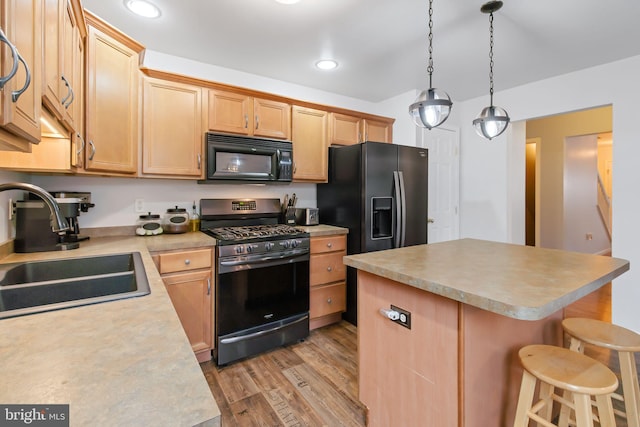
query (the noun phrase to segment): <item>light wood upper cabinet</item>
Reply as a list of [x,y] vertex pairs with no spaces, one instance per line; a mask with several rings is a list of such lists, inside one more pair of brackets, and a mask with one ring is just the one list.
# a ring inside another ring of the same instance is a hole
[[210,89],[209,94],[209,115],[208,126],[209,130],[272,138],[281,139],[290,139],[291,131],[291,105],[287,103],[257,98],[234,92]]
[[40,141],[41,83],[42,27],[42,5],[41,0],[5,0],[0,3],[0,24],[6,39],[0,43],[1,55],[0,76],[7,77],[14,74],[5,84],[0,93],[0,149],[30,152],[31,144]]
[[117,33],[87,12],[88,33],[87,44],[87,67],[86,74],[87,84],[85,170],[133,174],[137,172],[137,155],[139,140],[139,112],[138,97],[140,76],[138,66],[141,46]]
[[291,136],[291,105],[284,102],[255,98],[253,99],[254,113],[254,124],[253,135],[256,136],[288,140]]
[[292,106],[292,135],[294,168],[293,177],[294,181],[319,182],[326,182],[328,178],[328,122],[329,113],[326,111],[296,106]]
[[368,119],[344,114],[332,113],[330,119],[330,145],[351,145],[366,141],[386,142],[391,144],[392,140],[392,122]]
[[196,86],[158,79],[145,77],[143,91],[143,125],[142,148],[143,155],[142,174],[150,174],[167,175],[199,178],[203,176],[204,117],[202,97],[203,89]]
[[335,113],[330,113],[330,145],[353,145],[362,142],[360,130],[360,118],[358,117]]
[[44,33],[43,42],[44,49],[43,54],[44,69],[41,77],[43,87],[42,102],[45,107],[73,133],[81,127],[78,122],[81,118],[80,110],[83,93],[83,79],[78,64],[83,64],[83,58],[77,55],[83,55],[83,49],[78,50],[78,43],[83,42],[85,29],[80,24],[82,16],[82,10],[78,0],[43,0],[43,29]]
[[363,141],[387,142],[388,143],[392,142],[392,124],[386,122],[378,121],[367,119],[363,119],[362,123],[363,133]]

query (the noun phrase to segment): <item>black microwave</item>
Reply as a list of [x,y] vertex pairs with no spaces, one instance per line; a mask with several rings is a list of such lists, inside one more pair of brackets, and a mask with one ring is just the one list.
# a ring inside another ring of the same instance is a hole
[[236,135],[220,134],[208,132],[206,136],[206,179],[199,183],[245,183],[249,182],[258,183],[290,183],[292,179],[293,168],[292,149],[292,143],[287,141],[257,138]]

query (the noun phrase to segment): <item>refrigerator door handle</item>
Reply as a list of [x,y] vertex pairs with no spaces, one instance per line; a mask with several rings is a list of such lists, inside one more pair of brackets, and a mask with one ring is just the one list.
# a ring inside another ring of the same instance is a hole
[[404,183],[403,172],[399,171],[398,173],[399,177],[401,201],[401,232],[400,247],[404,247],[406,243],[406,217],[407,207],[405,193],[405,187]]
[[395,222],[395,226],[394,247],[397,248],[401,247],[401,217],[402,213],[401,200],[401,190],[400,179],[398,171],[393,171],[394,185],[395,201],[396,209]]

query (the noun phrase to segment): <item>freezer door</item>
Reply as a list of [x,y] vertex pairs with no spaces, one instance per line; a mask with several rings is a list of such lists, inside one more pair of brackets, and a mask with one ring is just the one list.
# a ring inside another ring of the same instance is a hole
[[398,146],[391,144],[371,142],[362,144],[363,154],[363,192],[365,212],[363,228],[361,232],[362,244],[362,252],[367,252],[393,248],[397,221],[397,217],[395,213],[397,200],[394,190],[394,173],[398,168],[397,158]]
[[404,184],[404,198],[406,202],[406,208],[403,216],[407,218],[404,225],[405,233],[405,237],[403,246],[409,246],[427,243],[427,222],[428,216],[427,212],[428,200],[428,149],[404,146],[398,146],[398,171],[402,173]]

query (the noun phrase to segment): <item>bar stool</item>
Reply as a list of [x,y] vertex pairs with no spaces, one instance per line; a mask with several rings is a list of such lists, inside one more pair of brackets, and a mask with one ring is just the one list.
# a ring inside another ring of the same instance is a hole
[[599,347],[617,351],[619,360],[623,395],[613,392],[613,398],[624,402],[625,411],[614,410],[614,413],[627,419],[628,427],[640,427],[640,390],[634,352],[640,351],[640,335],[628,329],[606,322],[585,318],[567,318],[562,321],[563,330],[570,336],[570,349],[584,354],[584,344],[587,343]]
[[[529,345],[520,349],[519,357],[524,369],[519,397],[513,427],[527,427],[530,420],[536,421],[538,425],[555,426],[551,421],[554,401],[561,404],[561,414],[567,416],[570,410],[575,410],[576,427],[593,427],[594,417],[591,406],[591,397],[595,396],[598,420],[601,427],[616,426],[610,395],[618,386],[618,379],[611,370],[601,363],[587,356],[565,348],[547,345]],[[567,399],[555,393],[555,388],[570,392]],[[533,403],[537,382],[540,382],[539,401]]]

